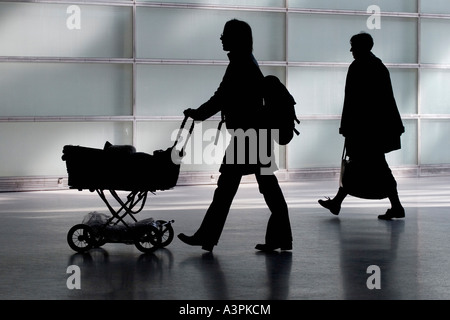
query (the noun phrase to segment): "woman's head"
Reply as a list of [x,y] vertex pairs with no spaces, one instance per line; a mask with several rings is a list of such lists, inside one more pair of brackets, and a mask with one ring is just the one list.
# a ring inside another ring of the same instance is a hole
[[363,32],[360,33],[355,35],[351,37],[350,42],[351,47],[350,51],[352,52],[355,59],[359,56],[367,54],[372,50],[374,43],[372,36],[370,34]]
[[223,50],[228,51],[234,51],[247,52],[251,53],[253,50],[253,41],[252,32],[251,28],[248,23],[237,19],[233,19],[226,22],[221,38],[223,46]]

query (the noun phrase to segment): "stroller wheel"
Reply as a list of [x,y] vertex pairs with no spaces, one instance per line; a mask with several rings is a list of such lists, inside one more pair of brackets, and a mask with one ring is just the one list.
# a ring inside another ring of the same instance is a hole
[[67,235],[67,240],[70,247],[75,251],[81,253],[85,252],[89,250],[93,247],[93,235],[92,228],[87,225],[83,224],[77,224],[70,229]]
[[138,234],[135,240],[135,244],[136,248],[142,252],[147,253],[155,251],[159,247],[161,247],[161,234],[159,230],[155,227],[151,225],[148,225]]
[[172,241],[174,237],[174,230],[171,224],[171,222],[167,223],[169,222],[162,220],[158,220],[157,222],[159,230],[161,233],[161,242],[160,247],[164,247],[170,244]]

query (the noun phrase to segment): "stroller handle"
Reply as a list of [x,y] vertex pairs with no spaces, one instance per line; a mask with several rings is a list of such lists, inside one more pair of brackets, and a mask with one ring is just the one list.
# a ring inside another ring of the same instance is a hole
[[[172,148],[175,148],[179,141],[183,130],[189,117],[190,116],[185,116],[178,131],[177,137]],[[194,126],[195,121],[192,121],[191,125],[189,129],[188,134],[185,141],[183,146],[179,153],[180,156],[182,157],[184,154],[184,150],[190,137],[192,134]]]

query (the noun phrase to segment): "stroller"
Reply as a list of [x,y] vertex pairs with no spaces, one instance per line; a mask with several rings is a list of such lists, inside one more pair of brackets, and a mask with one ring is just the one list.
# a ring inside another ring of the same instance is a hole
[[[92,212],[85,216],[82,223],[74,225],[67,234],[67,240],[70,247],[75,251],[81,253],[108,243],[117,243],[134,244],[140,252],[148,253],[168,245],[172,242],[174,235],[172,224],[175,220],[157,220],[150,218],[138,221],[134,216],[144,208],[147,199],[148,191],[154,194],[158,190],[166,190],[171,189],[176,185],[179,175],[181,160],[184,155],[184,150],[194,128],[194,120],[191,125],[183,147],[178,151],[176,147],[179,141],[188,117],[185,117],[179,129],[176,140],[172,147],[165,150],[155,150],[152,155],[136,151],[133,145],[113,145],[107,141],[102,149],[68,145],[64,145],[62,160],[65,161],[68,174],[68,184],[70,189],[96,191],[109,210],[112,216],[96,212]],[[128,191],[126,198],[120,196],[117,191]],[[125,217],[130,217],[132,222],[126,221]],[[111,196],[107,196],[105,191],[109,191]],[[115,207],[110,203],[116,201]]]

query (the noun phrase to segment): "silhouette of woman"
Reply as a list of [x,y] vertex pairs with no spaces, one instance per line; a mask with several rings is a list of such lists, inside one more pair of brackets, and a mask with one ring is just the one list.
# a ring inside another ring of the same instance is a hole
[[[259,189],[265,200],[271,212],[266,231],[265,243],[256,245],[256,249],[263,251],[271,251],[279,249],[286,250],[292,250],[292,236],[287,204],[277,179],[272,171],[262,173],[261,169],[276,168],[273,164],[263,164],[257,154],[257,160],[253,162],[255,150],[259,154],[259,141],[257,113],[263,104],[262,93],[260,87],[263,77],[258,64],[253,55],[253,41],[251,28],[246,22],[235,19],[226,22],[221,39],[224,51],[228,51],[229,63],[219,87],[209,100],[196,109],[188,109],[184,111],[185,115],[190,117],[197,121],[203,121],[220,111],[227,127],[232,136],[220,168],[220,173],[213,199],[199,228],[192,237],[182,233],[177,236],[180,240],[189,245],[200,246],[207,251],[212,251],[217,244],[223,230],[229,210],[243,175],[255,174]],[[241,136],[252,137],[252,133],[256,133],[257,139],[249,142]]]
[[[365,164],[369,170],[376,170],[378,177],[382,177],[382,183],[377,187],[385,190],[392,207],[383,215],[378,215],[379,219],[388,220],[405,217],[405,211],[399,200],[396,181],[385,159],[385,154],[401,148],[400,137],[405,130],[397,107],[388,70],[379,58],[371,52],[374,43],[370,33],[359,33],[350,39],[351,49],[354,59],[348,70],[345,89],[345,95],[340,127],[339,131],[345,138],[346,153],[352,161]],[[345,187],[340,187],[337,193],[333,199],[319,200],[320,205],[330,210],[334,215],[338,215],[343,201],[347,195],[353,193]]]

